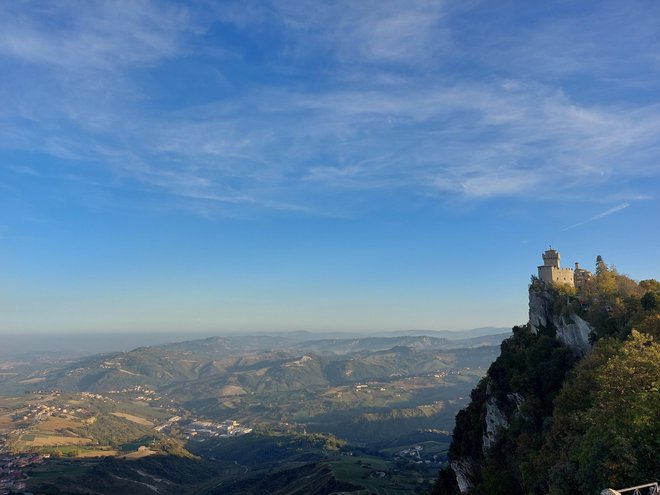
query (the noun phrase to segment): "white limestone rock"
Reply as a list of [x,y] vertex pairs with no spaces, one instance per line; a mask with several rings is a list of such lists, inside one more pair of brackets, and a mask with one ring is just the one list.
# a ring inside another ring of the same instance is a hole
[[559,320],[559,324],[555,324],[557,331],[556,338],[565,345],[570,348],[578,355],[583,355],[591,348],[591,344],[589,340],[589,335],[592,330],[589,324],[584,320],[575,314],[571,314],[568,321],[563,316]]
[[450,466],[454,473],[459,489],[460,493],[467,493],[472,488],[473,484],[471,480],[472,474],[472,461],[469,459],[463,458],[456,461],[451,462]]
[[549,318],[552,314],[553,301],[549,294],[545,290],[540,290],[537,286],[531,285],[529,291],[529,322],[532,330],[535,334],[542,328],[547,328],[548,326]]
[[584,355],[591,347],[589,340],[589,335],[592,329],[588,323],[573,312],[567,317],[560,315],[555,315],[553,309],[556,297],[550,290],[545,290],[538,284],[530,286],[529,295],[529,320],[532,331],[536,333],[542,328],[554,327],[556,331],[556,339],[568,347],[578,356]]
[[509,428],[509,423],[503,411],[499,407],[493,397],[489,397],[486,403],[485,430],[483,437],[483,442],[482,447],[484,454],[497,439],[497,430],[500,428]]
[[519,414],[520,412],[522,403],[524,402],[524,398],[523,397],[520,393],[517,392],[513,393],[507,394],[507,399],[511,402],[509,403],[515,404],[516,409]]

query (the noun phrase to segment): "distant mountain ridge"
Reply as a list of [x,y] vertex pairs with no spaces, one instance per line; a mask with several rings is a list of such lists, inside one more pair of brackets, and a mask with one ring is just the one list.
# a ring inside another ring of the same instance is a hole
[[[78,457],[62,477],[60,457],[44,468],[45,474],[54,476],[32,491],[43,494],[47,485],[58,487],[65,493],[82,481],[77,465],[89,466],[85,486],[96,486],[96,493],[136,493],[135,488],[164,493],[254,493],[266,490],[279,493],[332,493],[338,490],[360,493],[377,485],[379,493],[412,493],[421,478],[428,489],[445,455],[454,415],[499,349],[498,345],[509,333],[455,339],[415,334],[324,338],[302,332],[284,335],[216,336],[76,358],[50,360],[43,356],[31,365],[7,365],[0,376],[0,396],[4,391],[8,405],[22,412],[21,400],[30,412],[22,419],[9,411],[0,421],[10,421],[7,431],[17,453],[48,440],[56,454]],[[61,426],[78,423],[85,440],[71,439]],[[245,434],[216,434],[222,424],[240,425]],[[149,458],[129,461],[121,459],[125,449],[133,454],[158,452]],[[41,400],[60,409],[54,418],[43,416]],[[93,442],[61,449],[58,443],[66,433],[68,442]],[[423,444],[424,452],[413,457],[399,452]],[[89,454],[104,457],[93,461],[81,460]],[[191,475],[207,468],[212,471],[202,476]],[[131,438],[116,434],[130,430]],[[194,463],[187,452],[199,457]],[[69,402],[78,409],[69,412]]]
[[2,345],[0,349],[0,360],[23,359],[38,357],[45,359],[83,357],[99,353],[118,352],[126,352],[139,347],[149,347],[175,345],[187,342],[202,342],[208,339],[225,339],[228,345],[233,341],[249,339],[254,339],[254,349],[266,348],[281,345],[285,346],[305,341],[336,339],[411,336],[423,335],[454,340],[510,332],[510,328],[483,327],[474,329],[457,331],[441,330],[406,330],[382,332],[313,332],[304,330],[285,332],[255,332],[251,333],[225,332],[215,335],[185,332],[142,334],[127,333],[71,334],[16,335],[12,334],[0,334]]
[[422,335],[431,336],[453,340],[457,340],[470,338],[496,335],[511,332],[511,328],[507,327],[496,327],[488,326],[465,330],[408,330],[389,332],[393,335]]
[[0,383],[5,389],[24,390],[53,389],[100,392],[142,385],[158,388],[163,387],[187,396],[194,392],[201,397],[223,395],[229,391],[234,394],[289,390],[311,386],[327,386],[385,377],[429,372],[443,368],[458,367],[476,362],[470,355],[481,356],[477,349],[482,348],[491,353],[508,334],[497,334],[458,340],[422,336],[367,337],[363,338],[312,340],[292,343],[272,336],[216,337],[137,348],[132,351],[89,356],[64,365],[43,368]]

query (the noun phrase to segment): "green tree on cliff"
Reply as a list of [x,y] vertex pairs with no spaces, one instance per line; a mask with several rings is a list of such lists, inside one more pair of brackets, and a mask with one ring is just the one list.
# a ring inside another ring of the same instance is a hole
[[657,461],[660,446],[660,346],[651,336],[634,330],[622,345],[606,340],[599,343],[591,354],[581,362],[572,378],[566,382],[556,402],[555,415],[552,433],[547,438],[544,450],[546,454],[554,452],[555,464],[550,470],[550,484],[548,493],[555,495],[567,495],[577,490],[583,493],[597,493],[598,488],[634,485],[644,480],[654,480],[660,478],[660,466]]
[[[512,338],[503,342],[501,355],[491,366],[487,375],[472,395],[470,404],[458,416],[448,457],[467,473],[471,495],[503,493],[514,495],[564,495],[581,493],[597,495],[603,488],[631,486],[660,479],[660,406],[660,282],[648,280],[637,283],[606,264],[599,255],[596,273],[578,295],[580,304],[567,306],[567,297],[559,291],[531,286],[530,290],[541,290],[568,312],[576,312],[591,325],[593,347],[571,371],[571,353],[542,328],[536,332],[526,327],[517,327]],[[495,442],[486,450],[482,449],[487,407],[494,401],[506,415],[509,426],[499,431]],[[434,494],[458,494],[458,486],[450,469],[441,473]]]

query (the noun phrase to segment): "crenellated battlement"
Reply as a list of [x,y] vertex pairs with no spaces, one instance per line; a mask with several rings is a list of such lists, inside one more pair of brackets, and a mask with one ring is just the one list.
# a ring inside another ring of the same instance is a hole
[[561,268],[560,263],[560,255],[558,251],[551,248],[542,253],[543,265],[538,266],[538,276],[541,281],[551,284],[564,285],[580,288],[584,285],[591,276],[591,272],[580,268],[579,263],[575,262],[575,269],[571,268]]

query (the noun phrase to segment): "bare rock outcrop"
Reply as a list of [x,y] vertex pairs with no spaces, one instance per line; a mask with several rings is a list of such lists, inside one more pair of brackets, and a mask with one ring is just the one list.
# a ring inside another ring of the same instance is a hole
[[[476,405],[477,413],[472,413],[474,431],[478,428],[482,439],[480,452],[476,451],[478,444],[470,446],[470,456],[464,453],[451,461],[450,465],[461,493],[468,493],[474,486],[490,449],[496,444],[505,430],[519,418],[525,418],[525,402],[528,397],[521,392],[499,388],[499,394],[496,389],[497,382],[496,375],[490,376],[491,370],[483,383],[483,393],[475,395],[471,403]],[[551,285],[535,279],[529,289],[529,330],[535,334],[551,336],[570,349],[577,357],[587,353],[591,346],[589,339],[592,329],[589,323],[576,314],[573,299]],[[478,416],[479,424],[474,423]]]
[[484,454],[497,439],[497,433],[499,428],[509,428],[509,422],[505,414],[498,405],[494,397],[489,396],[486,403],[485,426],[485,431],[483,435],[483,447]]
[[451,462],[450,466],[454,473],[459,489],[461,493],[467,493],[473,486],[472,478],[473,474],[473,461],[468,458],[461,458],[461,459]]
[[529,320],[532,330],[536,332],[552,330],[559,341],[568,347],[578,356],[584,355],[591,347],[589,336],[592,330],[590,324],[572,311],[567,314],[557,313],[557,297],[564,297],[559,295],[543,282],[535,281],[529,288]]

